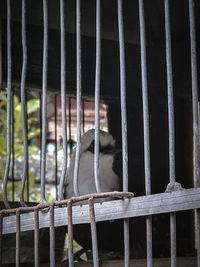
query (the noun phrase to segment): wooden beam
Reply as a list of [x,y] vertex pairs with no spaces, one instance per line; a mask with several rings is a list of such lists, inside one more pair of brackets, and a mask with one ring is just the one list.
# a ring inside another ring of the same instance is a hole
[[[195,189],[187,189],[170,193],[164,193],[146,196],[138,197],[130,199],[121,200],[117,200],[100,203],[96,203],[95,206],[96,222],[102,221],[118,219],[150,215],[173,212],[188,210],[198,208],[200,208],[200,188]],[[80,206],[76,205],[78,206],[73,206],[73,224],[89,223],[90,221],[89,210],[88,205],[84,205]],[[15,233],[16,229],[16,216],[12,215],[3,218],[3,234]],[[55,208],[55,227],[67,225],[67,210],[66,206],[61,208]],[[22,214],[21,217],[21,231],[26,231],[34,229],[34,215],[31,211],[30,213]],[[49,211],[39,211],[39,227],[44,228],[49,227]]]

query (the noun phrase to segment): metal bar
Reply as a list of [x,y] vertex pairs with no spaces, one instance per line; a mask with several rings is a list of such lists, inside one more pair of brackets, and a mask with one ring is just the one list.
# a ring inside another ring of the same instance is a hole
[[4,175],[3,188],[3,196],[4,204],[7,209],[11,207],[10,206],[7,197],[7,187],[9,172],[10,168],[11,150],[11,86],[12,74],[11,67],[12,63],[11,52],[11,11],[10,0],[7,0],[7,154],[5,171]]
[[78,180],[79,172],[79,163],[81,147],[81,86],[82,88],[81,81],[81,32],[81,0],[76,0],[76,38],[77,38],[76,42],[77,62],[76,60],[77,74],[77,135],[76,154],[75,159],[74,178],[74,190],[75,196],[79,196]]
[[[96,193],[88,194],[76,197],[72,197],[69,199],[60,200],[58,201],[54,201],[54,206],[66,205],[67,204],[69,200],[73,202],[73,203],[80,202],[86,200],[87,200],[92,197],[93,198],[104,198],[108,197],[119,198],[131,198],[133,197],[133,193],[131,192],[124,192],[112,191],[114,192],[110,192]],[[49,208],[51,206],[52,202],[43,202],[45,203],[41,203],[36,206],[25,207],[21,207],[21,212],[27,212],[34,211],[36,208],[39,209]],[[16,213],[17,209],[18,208],[13,208],[15,209],[3,210],[4,214],[7,214]]]
[[22,40],[23,58],[23,62],[21,80],[21,106],[22,126],[23,139],[24,153],[23,167],[22,176],[22,181],[20,189],[20,202],[22,206],[26,206],[25,202],[24,201],[24,194],[25,184],[27,177],[28,157],[28,152],[27,131],[27,125],[26,120],[27,122],[26,105],[25,85],[26,81],[27,61],[27,54],[26,33],[26,0],[22,0],[22,27],[21,31],[22,35]]
[[174,125],[174,113],[173,92],[173,82],[172,65],[171,44],[171,38],[170,17],[170,11],[169,0],[165,0],[165,25],[166,45],[166,54],[167,74],[168,95],[168,114],[169,134],[169,165],[170,179],[170,183],[174,183],[175,181],[175,154]]
[[190,33],[191,53],[191,61],[192,81],[192,95],[193,115],[193,142],[194,158],[194,162],[195,182],[195,187],[199,187],[200,186],[199,167],[199,138],[198,117],[198,86],[197,65],[197,60],[196,39],[196,34],[195,19],[194,6],[194,2],[193,0],[189,0],[189,6],[190,26]]
[[42,155],[41,157],[42,151],[41,153],[42,149],[42,93],[39,93],[39,100],[40,106],[39,111],[39,115],[40,131],[40,172],[41,174],[42,160]]
[[55,265],[55,235],[54,218],[54,203],[51,203],[50,208],[50,267],[54,267]]
[[140,33],[141,53],[141,65],[142,83],[142,87],[143,107],[143,117],[144,137],[144,152],[145,172],[145,187],[146,195],[152,194],[151,193],[151,184],[150,163],[150,151],[149,130],[149,119],[148,98],[148,91],[147,72],[147,68],[146,47],[146,39],[145,28],[144,9],[144,5],[143,0],[139,0],[139,6],[140,26]]
[[[27,202],[29,202],[29,150],[28,148],[29,144],[27,144],[27,175],[26,173],[27,179]],[[28,126],[28,115],[29,117],[28,112],[28,101],[27,103],[28,96],[28,92],[27,90],[25,96],[27,97],[25,98],[26,102],[26,124],[27,138],[28,136],[28,129],[29,131]]]
[[99,265],[98,247],[97,234],[95,218],[94,204],[94,200],[95,199],[91,198],[89,200],[89,205],[90,219],[91,229],[92,245],[93,261],[93,265],[94,267],[98,267]]
[[[148,92],[147,73],[147,69],[146,46],[146,38],[145,27],[144,8],[144,4],[143,0],[139,0],[139,12],[140,28],[140,32],[141,54],[141,66],[142,82],[142,86],[143,108],[143,116],[144,138],[144,152],[145,174],[145,189],[146,195],[150,195],[151,193],[151,184],[150,161],[150,151],[149,128],[149,121],[148,98]],[[150,216],[149,216],[147,217],[146,218],[146,231],[147,253],[147,265],[148,267],[152,267],[152,220]]]
[[43,62],[42,91],[42,141],[41,162],[41,201],[45,201],[45,182],[46,162],[46,143],[47,123],[47,116],[46,112],[47,106],[47,73],[48,53],[48,15],[47,0],[43,0],[43,11],[44,31],[43,52]]
[[101,4],[100,0],[96,0],[96,62],[95,83],[95,143],[94,164],[94,174],[96,190],[99,194],[101,191],[99,176],[99,140],[100,120],[99,116],[100,108],[100,88],[101,68]]
[[121,102],[121,109],[122,129],[122,143],[123,163],[123,189],[124,191],[128,191],[128,159],[127,138],[127,126],[126,105],[126,86],[125,65],[125,57],[124,36],[123,21],[122,4],[122,0],[118,0],[118,19],[119,35],[119,39],[120,59],[120,82]]
[[39,267],[39,210],[36,208],[34,211],[34,265],[35,267]]
[[74,266],[73,249],[73,229],[72,212],[72,201],[69,200],[67,203],[68,211],[68,255],[69,263],[69,267],[73,267]]
[[[119,41],[120,63],[120,92],[121,98],[120,96],[121,102],[121,118],[122,128],[121,126],[122,132],[122,146],[123,166],[123,191],[128,191],[128,159],[127,138],[127,127],[126,106],[126,86],[125,65],[125,55],[124,38],[123,19],[122,0],[118,0],[118,19],[119,37]],[[129,250],[130,252],[129,235],[129,224],[126,218],[124,221],[124,253],[125,267],[128,267],[130,263],[130,255]]]
[[12,89],[12,108],[11,106],[12,114],[12,132],[11,137],[12,141],[11,139],[12,149],[12,171],[11,169],[12,177],[12,201],[14,201],[15,187],[14,183],[14,179],[15,171],[14,173],[15,161],[15,151],[14,142],[15,138],[14,140],[15,123],[14,108],[15,108],[14,105],[14,86]]
[[3,222],[3,214],[4,213],[0,212],[0,267],[2,267],[3,264],[2,259],[2,253],[3,245],[2,247],[3,243],[2,241],[3,237],[2,233],[3,231],[3,224],[2,226]]
[[58,152],[57,145],[57,95],[55,95],[54,98],[54,110],[55,126],[55,131],[54,129],[55,137],[55,177],[56,193],[56,200],[58,200],[58,177],[57,173],[58,167],[57,152]]
[[83,98],[82,103],[82,131],[84,134],[85,130],[85,101]]
[[[189,0],[189,12],[190,30],[190,34],[191,56],[191,62],[192,84],[192,97],[193,119],[193,161],[194,179],[195,187],[200,187],[200,181],[199,160],[199,135],[198,114],[198,88],[197,59],[196,38],[195,14],[196,13],[194,9],[195,5],[193,0]],[[198,210],[195,211],[196,221],[196,227],[197,229],[196,234],[197,242],[197,266],[200,267],[200,214]]]
[[[165,25],[166,47],[166,58],[167,70],[168,104],[168,114],[169,136],[169,166],[170,184],[172,184],[176,182],[175,175],[175,146],[174,119],[174,113],[173,92],[173,84],[172,63],[171,41],[170,13],[170,9],[169,0],[165,0]],[[171,267],[175,267],[176,265],[176,214],[171,212],[170,217],[170,238],[171,260]]]
[[70,156],[71,158],[72,150],[72,144],[71,129],[71,97],[69,97],[68,100],[68,105],[69,119],[69,140],[70,152]]
[[[180,211],[196,209],[200,208],[200,188],[187,189],[174,192],[170,193],[164,193],[152,195],[120,200],[106,201],[102,203],[95,203],[95,216],[96,222],[108,220],[127,218],[134,217],[145,216],[157,214],[161,214]],[[90,222],[89,212],[88,209],[88,205],[73,205],[73,224],[88,223]],[[20,215],[22,216],[21,224],[21,231],[26,231],[34,229],[34,215],[30,212],[33,211],[33,207],[29,207],[27,208],[22,208],[23,212],[28,212],[30,213]],[[16,229],[16,220],[15,216],[9,216],[3,218],[3,234],[15,233]],[[63,208],[55,209],[55,227],[63,226],[67,224],[67,210],[64,206]],[[49,212],[40,212],[40,228],[49,227]],[[55,203],[57,205],[66,205],[68,200],[62,200]],[[40,209],[49,207],[50,202],[40,205]],[[79,200],[86,200],[86,198],[82,198],[78,197]],[[15,210],[8,211],[11,215]],[[101,196],[106,196],[101,193]],[[93,194],[88,196],[92,197]],[[115,195],[111,195],[112,197]]]
[[176,213],[170,213],[170,240],[171,256],[171,267],[175,267],[176,265]]
[[1,93],[2,85],[2,19],[0,14],[0,91]]
[[16,267],[19,267],[20,265],[20,208],[18,208],[16,212]]
[[67,165],[67,159],[68,161],[67,154],[67,129],[66,110],[66,73],[66,62],[65,35],[65,29],[64,10],[64,0],[60,0],[60,20],[61,40],[61,95],[62,115],[62,125],[63,143],[63,147],[64,159],[62,168],[62,172],[60,180],[59,189],[59,199],[63,199],[64,198],[63,194],[63,190],[64,180],[66,175]]

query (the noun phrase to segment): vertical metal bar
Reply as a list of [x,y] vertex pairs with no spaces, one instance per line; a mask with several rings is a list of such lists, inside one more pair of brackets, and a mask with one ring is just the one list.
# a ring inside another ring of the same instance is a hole
[[65,76],[66,70],[66,62],[65,35],[65,29],[64,10],[64,0],[60,0],[60,16],[61,44],[61,93],[62,113],[62,119],[63,147],[64,158],[62,170],[59,187],[59,199],[63,199],[63,190],[64,180],[66,175],[67,165],[67,135],[66,108],[66,85],[65,87],[66,81],[66,74]]
[[54,124],[55,128],[54,132],[55,134],[55,177],[56,193],[56,200],[58,200],[58,178],[57,171],[58,167],[57,152],[58,152],[57,145],[57,95],[55,95],[54,98],[54,110],[55,126]]
[[0,92],[2,88],[2,19],[0,14]]
[[77,38],[76,42],[77,62],[76,60],[77,72],[77,138],[76,153],[75,160],[74,179],[74,190],[75,196],[79,196],[78,180],[79,172],[79,164],[81,145],[81,2],[80,0],[76,0],[76,38]]
[[20,209],[21,208],[17,209],[16,214],[16,267],[19,267],[20,265]]
[[[174,183],[176,182],[175,177],[175,156],[174,123],[174,113],[173,92],[173,86],[172,65],[171,43],[171,37],[170,16],[170,11],[169,0],[165,0],[165,24],[166,46],[166,58],[167,70],[168,104],[168,114],[169,136],[169,167],[170,179],[170,183]],[[171,261],[171,266],[174,267],[176,266],[176,214],[171,212],[170,217],[170,229]]]
[[[27,181],[27,202],[29,202],[29,150],[28,148],[29,144],[27,144],[27,175],[26,173]],[[27,101],[28,97],[28,93],[27,90],[25,96],[27,97],[25,98],[26,104],[26,124],[27,138],[28,136],[28,129],[29,131],[28,126],[28,105]]]
[[73,267],[74,266],[73,249],[73,230],[72,213],[72,203],[70,199],[68,202],[68,255],[69,263],[69,267]]
[[50,267],[54,267],[55,265],[55,236],[54,219],[54,206],[53,202],[50,206]]
[[85,102],[83,98],[82,103],[82,131],[84,134],[85,130]]
[[[169,135],[169,167],[170,179],[170,183],[174,183],[176,182],[175,177],[175,156],[174,123],[174,113],[173,92],[173,85],[172,64],[171,43],[171,37],[170,16],[170,11],[169,0],[165,0],[165,24],[166,46],[166,54],[167,74],[168,96],[168,113]],[[171,266],[174,267],[176,266],[176,214],[171,212],[170,217],[170,231],[171,259]]]
[[90,198],[89,201],[90,220],[91,224],[91,229],[92,245],[93,261],[93,265],[94,267],[98,267],[99,265],[98,247],[97,236],[96,225],[95,218],[94,203],[94,199],[92,198]]
[[123,19],[122,4],[122,0],[118,0],[118,19],[119,35],[119,39],[120,59],[120,82],[121,102],[121,108],[122,128],[122,143],[123,163],[123,189],[124,191],[128,191],[128,160],[127,139],[127,126],[126,105],[126,86],[125,65],[125,55],[124,38]]
[[11,67],[12,63],[11,54],[11,11],[10,0],[7,0],[7,154],[5,171],[3,185],[3,198],[5,206],[7,209],[11,207],[10,206],[7,197],[7,189],[8,177],[10,168],[11,150],[11,86],[12,74]]
[[[142,86],[143,108],[143,117],[144,139],[144,152],[145,174],[145,189],[146,195],[152,194],[151,193],[151,184],[150,161],[150,151],[149,128],[149,121],[148,98],[148,90],[147,73],[147,69],[146,46],[146,39],[145,26],[144,9],[144,5],[143,0],[139,0],[139,12],[140,28],[140,32],[141,54],[141,66],[142,82]],[[147,265],[148,267],[152,267],[152,221],[151,216],[147,216],[146,219],[146,229],[147,251]]]
[[35,267],[39,267],[39,210],[36,208],[34,211],[34,265]]
[[12,113],[12,133],[11,137],[12,141],[11,139],[12,147],[12,201],[14,201],[15,188],[14,183],[14,179],[15,171],[14,173],[15,161],[15,155],[14,138],[15,127],[15,123],[14,108],[15,110],[14,101],[14,86],[12,89],[12,109],[11,107]]
[[170,11],[169,0],[165,0],[165,24],[166,44],[166,54],[167,74],[168,94],[168,113],[169,133],[169,163],[170,179],[170,183],[174,183],[175,181],[175,154],[174,125],[174,113],[173,92],[173,84],[172,65],[171,44],[171,37],[170,16]]
[[[168,113],[169,135],[169,167],[170,179],[170,183],[175,183],[175,151],[174,130],[174,113],[173,92],[173,86],[172,65],[171,44],[171,38],[170,17],[170,11],[169,0],[165,0],[165,23],[166,45],[166,56],[167,72],[168,94]],[[170,236],[171,258],[171,266],[174,267],[176,266],[176,214],[171,212],[170,217]]]
[[3,229],[3,214],[4,213],[0,212],[0,267],[2,267],[3,264],[2,259],[2,247],[3,249],[2,245],[2,241],[3,237],[2,233]]
[[[124,39],[123,18],[122,4],[122,0],[118,0],[118,17],[119,39],[120,61],[120,82],[121,104],[121,110],[122,132],[122,145],[123,167],[123,191],[128,191],[128,160],[127,139],[127,127],[126,106],[126,87],[125,66],[125,54]],[[129,224],[128,219],[124,219],[124,245],[125,263],[125,267],[128,267],[130,263],[130,259],[129,236]]]
[[96,0],[96,63],[95,84],[95,143],[94,164],[94,171],[95,181],[96,191],[100,194],[101,190],[99,178],[99,138],[100,120],[99,115],[100,109],[99,111],[100,103],[100,87],[101,67],[101,4],[100,0]]
[[191,61],[192,81],[192,94],[193,114],[193,140],[194,160],[195,181],[195,187],[200,187],[199,165],[199,138],[198,117],[198,91],[197,60],[196,39],[195,15],[194,10],[194,2],[193,0],[189,0],[189,6],[190,26],[190,33],[191,53]]
[[40,172],[41,174],[42,162],[41,164],[42,160],[42,154],[41,156],[42,152],[42,93],[39,93],[39,102],[40,104],[39,115],[40,131]]
[[24,201],[24,194],[25,184],[27,177],[27,173],[28,151],[27,132],[27,127],[26,120],[27,122],[26,109],[26,103],[25,86],[26,80],[27,60],[27,53],[26,34],[26,0],[22,0],[22,26],[21,30],[22,38],[23,60],[22,72],[21,77],[21,106],[22,126],[23,139],[24,153],[23,168],[22,177],[22,181],[20,189],[20,202],[22,206],[26,206],[25,202]]
[[[198,86],[197,65],[197,59],[196,38],[195,13],[194,9],[194,5],[195,5],[193,0],[189,0],[189,10],[190,30],[190,34],[191,56],[191,62],[192,84],[192,96],[193,118],[193,152],[194,158],[193,163],[194,175],[195,187],[200,187],[200,183],[199,160],[199,137],[198,116]],[[196,224],[197,232],[196,230],[197,246],[197,266],[200,267],[200,214],[199,210],[195,211],[196,220]]]
[[171,267],[175,267],[176,265],[176,213],[174,212],[175,213],[170,213],[170,239],[171,255]]
[[71,141],[72,143],[71,132],[71,97],[69,97],[68,100],[68,106],[69,118],[68,122],[69,120],[69,138],[70,152],[70,156],[71,158],[72,150],[72,145]]
[[43,52],[43,71],[42,90],[42,149],[41,154],[42,152],[41,165],[41,200],[45,202],[45,182],[46,162],[46,141],[47,123],[47,119],[46,121],[47,116],[46,112],[47,104],[47,100],[46,102],[47,96],[47,73],[48,53],[48,15],[47,0],[43,0],[43,11],[44,29],[44,33]]

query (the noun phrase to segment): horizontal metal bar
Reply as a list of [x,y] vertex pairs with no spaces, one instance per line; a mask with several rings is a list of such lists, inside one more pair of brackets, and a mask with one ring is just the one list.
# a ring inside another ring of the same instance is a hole
[[[109,201],[101,203],[95,203],[95,216],[96,222],[101,221],[117,219],[134,217],[165,213],[174,212],[193,209],[200,208],[200,188],[195,188],[191,189],[188,189],[177,191],[170,193],[164,193],[146,196],[138,197],[130,199],[118,200]],[[88,223],[90,222],[90,218],[89,214],[88,205],[79,206],[73,206],[73,224]],[[34,212],[29,212],[31,213],[21,214],[21,231],[34,230]],[[55,208],[55,227],[67,225],[67,208],[65,207],[63,208]],[[9,216],[3,218],[3,234],[14,233],[16,230],[16,220],[15,216]],[[39,213],[39,227],[44,228],[49,227],[49,212],[45,213],[41,211]]]

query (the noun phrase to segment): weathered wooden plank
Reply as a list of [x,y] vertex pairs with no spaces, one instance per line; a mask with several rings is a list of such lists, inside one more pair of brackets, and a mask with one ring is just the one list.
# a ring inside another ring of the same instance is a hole
[[[100,203],[96,203],[95,206],[96,222],[100,221],[142,216],[165,213],[187,210],[198,208],[200,208],[200,188],[195,189],[187,189],[170,193],[164,193],[152,195],[133,198],[132,199],[118,200]],[[81,206],[73,206],[73,223],[76,224],[85,223],[89,223],[90,221],[88,205]],[[67,207],[61,208],[55,208],[55,227],[67,225]],[[26,231],[34,229],[34,217],[33,213],[27,213],[21,215],[21,231]],[[16,217],[14,215],[3,218],[3,234],[14,233],[16,229],[15,225],[16,223]],[[42,228],[49,227],[49,211],[44,212],[40,211],[39,216],[39,227]]]
[[[196,258],[192,257],[188,257],[186,258],[177,258],[177,267],[186,267],[190,266],[191,267],[195,267],[197,266],[197,262]],[[163,258],[159,259],[153,259],[153,266],[156,267],[166,267],[170,266],[170,259],[166,258]],[[118,267],[123,267],[124,265],[124,261],[122,260],[113,260],[111,261],[103,261],[101,264],[102,267],[109,267],[113,266]],[[139,267],[145,267],[147,266],[146,259],[139,259],[137,260],[130,260],[130,266]],[[88,267],[93,266],[93,263],[91,262],[79,262],[75,263],[75,265],[77,267]]]

